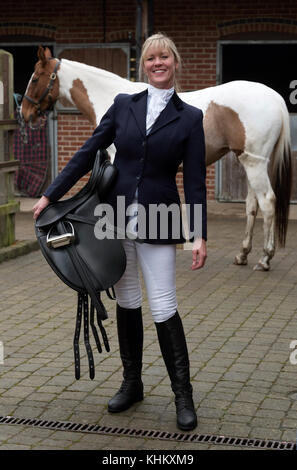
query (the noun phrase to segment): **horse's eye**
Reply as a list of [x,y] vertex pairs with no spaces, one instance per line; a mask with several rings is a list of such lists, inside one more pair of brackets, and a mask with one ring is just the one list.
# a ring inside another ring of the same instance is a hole
[[33,77],[32,79],[32,83],[34,83],[38,82],[39,77]]

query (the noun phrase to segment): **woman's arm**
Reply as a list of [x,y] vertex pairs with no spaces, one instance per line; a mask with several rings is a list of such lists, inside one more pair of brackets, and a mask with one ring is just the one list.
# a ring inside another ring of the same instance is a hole
[[115,135],[114,109],[115,105],[114,103],[102,118],[99,125],[95,130],[92,135],[74,155],[61,172],[55,179],[32,209],[33,213],[33,218],[36,219],[44,208],[51,202],[60,199],[78,180],[92,169],[98,149],[103,149],[108,147],[114,142]]
[[[192,251],[192,269],[198,269],[204,266],[207,255],[206,245],[207,235],[207,213],[206,190],[206,175],[205,152],[205,142],[203,126],[203,114],[201,110],[198,115],[195,111],[195,116],[190,135],[188,139],[183,161],[183,172],[185,199],[188,206],[187,212],[190,235],[190,240],[194,241]],[[197,204],[201,205],[198,211]]]
[[93,134],[74,155],[61,172],[43,194],[52,201],[56,201],[62,197],[78,180],[92,169],[95,159],[97,151],[108,147],[113,143],[115,136],[114,109],[114,103],[103,117],[100,123],[93,133]]

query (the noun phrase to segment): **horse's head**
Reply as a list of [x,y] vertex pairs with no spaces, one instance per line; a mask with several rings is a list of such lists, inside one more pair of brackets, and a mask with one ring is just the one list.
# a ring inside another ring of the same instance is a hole
[[60,61],[57,59],[52,58],[51,52],[48,48],[44,49],[39,45],[38,54],[38,61],[35,66],[33,74],[28,84],[27,89],[22,101],[21,110],[21,114],[26,122],[35,123],[37,119],[43,115],[46,111],[50,109],[58,98],[59,92],[59,85],[57,75],[57,71],[59,67]]

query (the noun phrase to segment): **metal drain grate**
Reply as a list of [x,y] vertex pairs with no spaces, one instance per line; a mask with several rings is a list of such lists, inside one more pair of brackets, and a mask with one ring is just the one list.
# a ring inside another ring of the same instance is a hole
[[119,436],[132,437],[138,437],[152,439],[156,439],[168,441],[178,441],[196,443],[215,444],[263,449],[280,450],[296,450],[296,444],[293,442],[273,440],[266,440],[254,438],[230,437],[218,435],[181,433],[177,432],[172,432],[153,430],[148,430],[119,427],[112,427],[89,424],[83,424],[71,422],[55,421],[51,421],[34,418],[17,418],[12,416],[0,417],[0,424],[13,425],[19,425],[50,429],[55,430],[76,432]]

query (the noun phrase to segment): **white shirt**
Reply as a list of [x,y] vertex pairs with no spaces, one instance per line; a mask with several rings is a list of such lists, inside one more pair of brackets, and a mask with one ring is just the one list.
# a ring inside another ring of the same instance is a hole
[[148,87],[147,110],[146,123],[146,130],[148,135],[153,125],[160,114],[168,103],[174,92],[174,87],[167,89],[160,89],[153,86],[149,84]]

